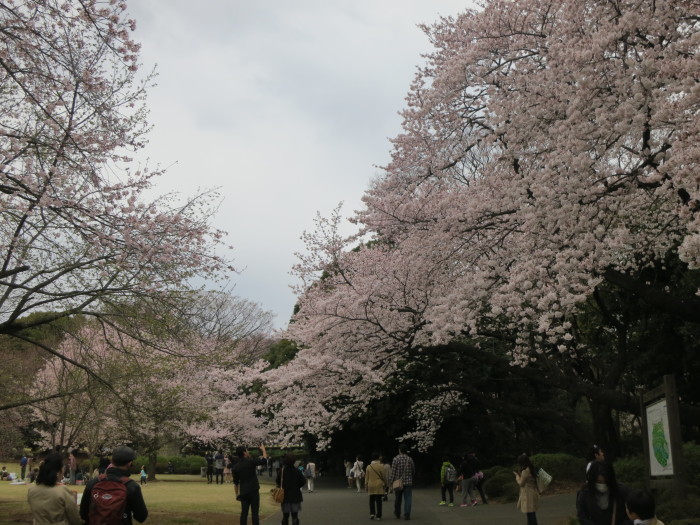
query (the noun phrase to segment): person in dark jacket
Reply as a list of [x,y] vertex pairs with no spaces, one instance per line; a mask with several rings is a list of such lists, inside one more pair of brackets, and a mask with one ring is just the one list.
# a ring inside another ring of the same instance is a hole
[[[148,516],[148,511],[139,484],[133,480],[129,480],[125,485],[127,493],[127,504],[123,521],[123,525],[132,525],[132,517],[139,522],[144,522]],[[123,477],[129,477],[131,468],[136,457],[134,450],[126,446],[122,446],[114,449],[112,456],[111,465],[106,469],[105,474],[107,480],[121,481]],[[80,509],[80,515],[83,521],[89,523],[89,518],[90,504],[92,500],[91,493],[95,484],[101,480],[101,476],[91,479],[86,486],[81,500]]]
[[236,499],[241,502],[240,525],[246,525],[249,509],[251,512],[253,525],[259,525],[259,509],[260,505],[259,482],[256,470],[259,465],[267,465],[267,453],[264,445],[260,445],[260,450],[262,454],[262,458],[252,458],[249,453],[246,447],[240,446],[236,448],[236,455],[239,459],[232,467],[233,480]]
[[298,469],[294,467],[294,457],[289,454],[284,457],[282,468],[277,472],[276,482],[277,486],[284,488],[284,499],[281,504],[281,508],[283,515],[282,525],[289,525],[289,518],[291,513],[292,521],[292,525],[298,525],[299,521],[298,514],[301,510],[301,503],[303,500],[301,489],[304,485],[306,481],[303,475]]
[[593,461],[588,472],[586,485],[578,492],[576,500],[577,516],[581,525],[627,525],[631,523],[626,514],[625,505],[627,490],[622,486],[617,484],[613,468],[607,462]]
[[460,466],[460,472],[462,479],[462,490],[463,494],[461,507],[465,507],[471,505],[473,506],[477,504],[477,500],[474,494],[474,490],[476,487],[478,481],[476,475],[480,469],[478,461],[474,453],[466,453],[464,459]]

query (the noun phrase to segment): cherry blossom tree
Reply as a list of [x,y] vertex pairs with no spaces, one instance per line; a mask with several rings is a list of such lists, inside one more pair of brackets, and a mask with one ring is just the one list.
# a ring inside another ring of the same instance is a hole
[[[81,313],[123,330],[128,324],[121,316],[129,311],[122,306],[153,298],[163,317],[177,305],[193,276],[216,280],[233,267],[217,253],[224,234],[208,225],[218,199],[215,191],[182,198],[175,195],[154,196],[153,183],[161,172],[134,165],[131,155],[145,146],[147,130],[145,96],[154,76],[137,79],[139,45],[130,37],[135,23],[126,16],[126,2],[113,0],[82,0],[71,3],[48,0],[21,0],[0,4],[0,224],[0,333],[27,340],[28,327]],[[43,345],[44,350],[58,356],[55,348]],[[51,312],[47,315],[28,317],[32,312]]]
[[[538,368],[541,377],[623,410],[636,410],[633,396],[616,392],[612,368],[600,370],[608,389],[576,375],[575,363],[591,350],[576,321],[597,290],[606,285],[628,291],[658,311],[697,324],[700,301],[694,292],[668,282],[660,286],[646,277],[650,268],[663,269],[669,259],[679,260],[686,273],[696,270],[700,259],[699,186],[697,182],[700,94],[700,18],[692,1],[489,0],[482,7],[424,28],[435,48],[417,74],[408,94],[402,133],[393,140],[392,160],[364,196],[365,207],[353,216],[361,235],[344,239],[338,233],[339,215],[320,220],[317,232],[306,237],[308,248],[296,269],[302,282],[298,311],[287,335],[303,348],[292,363],[267,373],[268,398],[283,400],[279,411],[282,428],[306,431],[329,438],[351,415],[360,413],[372,399],[382,395],[388,380],[408,364],[408,350],[442,346],[463,338],[497,337],[509,343],[507,359],[526,370]],[[441,422],[436,398],[415,405],[424,447]],[[293,417],[302,407],[311,424]],[[477,359],[480,346],[464,347]],[[630,337],[619,330],[614,337]]]

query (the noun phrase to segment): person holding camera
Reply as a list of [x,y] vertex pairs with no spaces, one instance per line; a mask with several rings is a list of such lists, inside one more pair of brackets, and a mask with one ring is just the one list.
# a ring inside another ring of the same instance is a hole
[[241,502],[241,506],[240,525],[246,525],[249,509],[252,516],[252,525],[259,525],[259,513],[260,501],[259,488],[260,488],[256,470],[259,465],[267,465],[268,458],[265,446],[261,444],[259,448],[263,457],[257,458],[251,457],[246,447],[240,446],[236,448],[236,455],[239,459],[232,467],[233,480],[236,499]]

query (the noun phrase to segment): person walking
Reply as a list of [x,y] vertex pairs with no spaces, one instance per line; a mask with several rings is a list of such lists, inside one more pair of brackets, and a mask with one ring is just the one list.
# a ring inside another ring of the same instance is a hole
[[27,500],[32,513],[34,524],[82,525],[82,521],[76,501],[76,493],[59,482],[63,474],[63,461],[60,453],[52,453],[41,463],[35,484],[30,485],[27,495]]
[[382,455],[380,458],[380,462],[382,465],[387,483],[385,487],[385,492],[383,497],[383,501],[388,501],[388,495],[390,488],[389,480],[391,476],[391,464],[384,459],[386,458]]
[[356,488],[358,493],[362,491],[363,480],[364,476],[364,464],[359,455],[355,457],[356,459],[351,472],[355,481]]
[[259,465],[267,465],[267,452],[265,446],[261,444],[259,448],[262,454],[261,458],[252,458],[249,453],[246,447],[242,446],[237,447],[236,451],[236,455],[239,459],[232,467],[234,490],[237,500],[241,502],[240,525],[246,525],[249,511],[251,512],[252,520],[252,525],[259,525],[259,516],[260,498],[259,489],[260,487],[256,470]]
[[140,484],[143,485],[147,484],[147,473],[144,465],[141,466],[140,475]]
[[[456,469],[447,456],[444,456],[440,471],[441,491],[441,500],[439,505],[447,505],[451,507],[454,506],[454,489],[457,476]],[[449,502],[448,504],[445,497],[449,494]]]
[[591,466],[594,462],[605,462],[605,454],[603,449],[599,445],[593,444],[590,454],[590,459],[587,464],[585,472],[587,477],[590,470]]
[[345,472],[348,483],[348,487],[346,488],[352,489],[354,484],[354,479],[352,474],[353,464],[348,458],[344,462]]
[[515,476],[516,481],[520,488],[519,498],[517,502],[517,508],[522,512],[526,514],[527,521],[527,525],[537,525],[536,513],[539,503],[539,495],[536,482],[536,470],[527,454],[521,454],[517,460],[519,470],[513,472]]
[[401,504],[403,499],[404,520],[410,520],[412,508],[412,488],[415,476],[415,466],[413,460],[407,453],[407,446],[403,444],[399,446],[399,454],[393,459],[390,479],[389,484],[395,494],[394,513],[397,519],[401,517]]
[[304,472],[304,476],[307,482],[307,488],[309,492],[314,492],[314,482],[317,475],[317,468],[315,463],[310,459],[305,468]]
[[307,481],[301,473],[294,465],[294,458],[290,453],[283,458],[282,467],[278,470],[276,478],[276,486],[284,488],[284,501],[280,504],[283,516],[282,521],[282,525],[289,525],[289,519],[291,514],[292,521],[292,525],[299,525],[299,514],[301,511],[301,504],[303,500],[301,489]]
[[379,453],[373,453],[371,457],[371,461],[366,470],[365,477],[365,489],[369,496],[370,520],[381,520],[382,516],[382,502],[388,482],[384,469],[380,461],[380,457]]

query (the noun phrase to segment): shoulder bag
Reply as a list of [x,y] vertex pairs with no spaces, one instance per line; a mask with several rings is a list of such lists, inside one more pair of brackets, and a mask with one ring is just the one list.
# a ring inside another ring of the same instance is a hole
[[271,494],[273,499],[276,503],[283,503],[285,495],[283,485],[283,480],[285,467],[283,467],[281,472],[280,487],[276,487],[271,490]]

